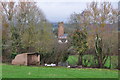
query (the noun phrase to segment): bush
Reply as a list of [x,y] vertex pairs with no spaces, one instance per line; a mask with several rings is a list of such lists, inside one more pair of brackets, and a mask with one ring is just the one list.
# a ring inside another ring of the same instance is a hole
[[77,65],[78,60],[77,55],[70,55],[67,60],[67,62],[71,65]]
[[12,53],[11,55],[11,59],[14,59],[15,57],[18,53]]
[[97,61],[93,55],[84,55],[83,60],[83,66],[88,67],[97,67]]

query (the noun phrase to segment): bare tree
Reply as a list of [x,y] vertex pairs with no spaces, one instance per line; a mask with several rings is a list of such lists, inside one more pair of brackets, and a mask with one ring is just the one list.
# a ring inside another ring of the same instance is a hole
[[[79,29],[83,28],[81,29],[85,28],[86,29],[88,34],[87,35],[88,38],[87,39],[89,49],[91,49],[95,47],[94,44],[95,46],[94,42],[95,34],[97,34],[102,37],[104,46],[103,47],[103,53],[106,53],[106,56],[108,56],[108,51],[105,50],[109,50],[106,48],[112,48],[111,51],[113,48],[114,47],[109,44],[111,42],[110,39],[110,35],[109,35],[112,31],[111,37],[111,38],[115,38],[115,36],[112,36],[113,33],[114,35],[116,31],[117,34],[117,30],[114,29],[113,31],[112,28],[109,26],[117,24],[117,22],[118,10],[113,8],[110,2],[105,2],[98,4],[100,3],[95,2],[91,2],[91,3],[87,5],[87,7],[82,13],[76,14],[76,13],[71,16],[71,21],[77,24],[77,26]],[[105,37],[109,37],[109,39],[108,39]],[[113,43],[114,43],[113,39],[112,42]],[[107,39],[107,43],[106,41]],[[106,47],[107,46],[109,47]]]

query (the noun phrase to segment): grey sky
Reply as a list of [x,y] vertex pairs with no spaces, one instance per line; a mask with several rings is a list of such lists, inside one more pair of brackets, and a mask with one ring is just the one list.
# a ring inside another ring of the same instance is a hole
[[[83,11],[86,7],[86,4],[90,3],[85,0],[85,2],[79,2],[79,0],[74,0],[76,1],[72,0],[73,1],[69,0],[60,2],[62,1],[59,2],[58,0],[57,2],[53,0],[48,1],[48,0],[45,1],[41,2],[43,1],[37,3],[40,8],[41,8],[45,15],[47,19],[51,22],[57,22],[62,21],[67,22],[69,20],[70,14],[75,13],[73,12],[78,13],[79,13]],[[118,8],[118,3],[116,2],[112,2],[112,6],[115,8]]]

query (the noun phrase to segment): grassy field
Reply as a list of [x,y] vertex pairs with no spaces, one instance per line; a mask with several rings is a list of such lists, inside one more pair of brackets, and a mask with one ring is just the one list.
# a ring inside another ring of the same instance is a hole
[[[76,65],[78,61],[78,55],[73,55],[69,56],[69,57],[67,61],[70,63],[68,64],[75,65]],[[117,67],[118,65],[118,56],[112,56],[111,59],[111,69],[113,69]],[[94,60],[92,55],[87,55],[83,56],[83,59],[85,59],[85,58],[90,60],[90,61],[87,65],[89,66],[94,64]],[[109,67],[110,65],[110,59],[108,58],[105,64],[106,67]],[[83,64],[84,66],[84,61]]]
[[114,70],[102,69],[79,69],[73,68],[57,67],[40,67],[26,66],[22,66],[8,65],[4,64],[3,66],[2,64],[2,71],[3,69],[2,77],[5,78],[117,78],[118,76],[118,70]]

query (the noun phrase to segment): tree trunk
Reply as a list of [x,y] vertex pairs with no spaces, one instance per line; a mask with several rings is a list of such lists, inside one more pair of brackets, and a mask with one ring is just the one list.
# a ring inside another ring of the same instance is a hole
[[110,63],[109,68],[111,68],[111,55],[109,56],[110,60]]
[[100,58],[99,56],[98,62],[99,68],[103,68],[103,64],[101,59]]
[[79,54],[78,59],[78,65],[82,65],[82,56],[83,55]]

